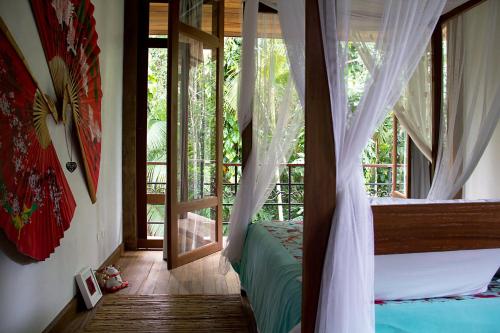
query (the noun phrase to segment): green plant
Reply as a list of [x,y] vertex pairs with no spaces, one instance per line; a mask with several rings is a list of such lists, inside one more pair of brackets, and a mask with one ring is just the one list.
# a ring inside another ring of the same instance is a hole
[[[189,73],[195,83],[190,90],[190,112],[195,115],[189,124],[188,154],[192,160],[210,160],[211,152],[205,153],[207,147],[214,147],[215,136],[205,130],[213,127],[214,117],[209,116],[214,112],[215,102],[215,75],[209,75],[214,69],[214,61],[208,66],[202,64]],[[166,49],[150,49],[148,77],[148,146],[147,155],[148,161],[167,162],[166,149],[167,139],[166,132],[167,54]],[[229,37],[224,39],[223,130],[223,163],[241,163],[241,137],[239,131],[237,113],[242,38]],[[371,138],[361,156],[362,162],[368,164],[390,164],[392,152],[392,112],[384,120]],[[349,43],[349,62],[347,67],[348,105],[352,113],[357,106],[364,90],[364,85],[369,75],[354,44]],[[274,99],[280,99],[290,75],[288,68],[284,43],[280,41],[267,42],[263,40],[258,45],[264,57],[269,56],[274,52],[275,87]],[[390,183],[392,175],[389,169],[364,168],[365,183]],[[289,163],[305,163],[305,132],[302,128],[297,139],[297,143],[292,152]],[[167,170],[165,165],[148,166],[147,181],[151,183],[165,183]],[[291,175],[284,171],[280,177],[281,183],[287,183],[290,176],[292,183],[304,183],[304,167],[291,168]],[[214,169],[206,165],[200,171],[199,164],[190,164],[188,172],[191,176],[198,170],[197,176],[203,176],[207,183],[211,181]],[[279,218],[277,206],[264,206],[256,216],[257,220],[270,220]],[[164,206],[149,206],[148,211],[148,221],[164,221]],[[401,128],[398,132],[398,163],[404,164],[406,134]],[[237,172],[239,181],[241,174],[240,168],[228,167],[223,169],[223,183],[232,183]],[[390,194],[390,185],[367,186],[367,190],[371,195],[386,196]],[[303,202],[303,186],[295,186],[289,199],[286,194],[280,197],[293,202]],[[223,203],[232,204],[235,198],[235,186],[225,186],[223,190]],[[147,190],[154,193],[165,193],[165,185],[150,185]],[[303,206],[291,206],[291,218],[303,215]],[[229,220],[231,206],[225,205],[223,209],[223,221]],[[151,225],[151,233],[163,234],[163,225]],[[397,174],[399,184],[404,183],[404,171],[399,167]],[[258,70],[263,74],[269,74],[270,66],[257,66]],[[276,192],[267,203],[278,203],[278,196]],[[193,184],[197,181],[193,177],[188,183]],[[203,185],[201,191],[211,191]],[[288,218],[288,212],[284,210],[284,216]]]

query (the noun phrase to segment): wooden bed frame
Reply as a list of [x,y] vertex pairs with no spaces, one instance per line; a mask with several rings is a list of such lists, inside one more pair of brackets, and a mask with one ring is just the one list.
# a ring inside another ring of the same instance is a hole
[[[302,333],[314,332],[324,259],[330,231],[330,222],[335,210],[336,192],[336,165],[329,91],[321,32],[318,1],[306,1],[305,61],[305,154],[307,158],[305,173],[303,253],[302,300]],[[372,206],[374,216],[375,250],[376,255],[500,248],[500,203],[475,203],[416,204],[404,205],[382,205]],[[470,0],[441,16],[431,39],[432,59],[432,105],[433,111],[432,150],[433,170],[436,163],[439,132],[442,85],[442,25],[448,20],[480,4],[486,0]],[[244,130],[242,135],[243,151],[243,168],[252,146],[251,123]]]
[[[314,332],[324,259],[330,230],[330,220],[335,210],[336,170],[330,101],[317,1],[306,1],[306,69],[305,112],[306,148],[305,181],[303,259],[302,332]],[[495,248],[500,248],[500,203],[451,203],[441,204],[383,205],[372,207],[374,215],[375,247],[375,254],[394,254]],[[485,0],[471,0],[441,16],[431,40],[432,56],[433,133],[432,137],[433,161],[435,166],[438,145],[442,86],[441,82],[442,54],[441,50],[442,36],[441,30],[443,23],[483,2]]]
[[500,203],[492,202],[473,202],[469,203],[419,204],[399,205],[377,205],[372,207],[374,217],[375,251],[376,255],[428,252],[500,248]]

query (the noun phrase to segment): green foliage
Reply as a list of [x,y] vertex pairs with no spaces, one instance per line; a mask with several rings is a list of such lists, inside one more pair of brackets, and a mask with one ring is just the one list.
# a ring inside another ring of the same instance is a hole
[[[225,38],[225,54],[224,113],[224,163],[241,163],[241,140],[237,120],[237,99],[241,52],[241,38]],[[269,77],[272,70],[274,77],[273,87],[264,87],[269,83],[266,79],[260,83],[262,88],[271,94],[261,96],[262,100],[253,101],[256,103],[263,103],[263,105],[274,105],[273,101],[281,100],[290,77],[290,73],[286,53],[286,49],[283,41],[272,39],[260,39],[256,45],[259,55],[257,65],[258,77]],[[255,220],[277,220],[280,216],[277,204],[291,201],[300,205],[303,201],[303,189],[291,188],[293,198],[289,198],[288,187],[281,184],[281,190],[274,189],[266,203],[272,205],[266,205],[255,215]],[[297,144],[293,150],[289,163],[304,163],[304,128],[299,135]],[[241,175],[241,168],[231,167],[225,167],[224,172],[224,183],[238,183]],[[303,212],[303,206],[292,206],[290,214],[287,210],[287,205],[281,207],[284,218],[301,216]],[[236,190],[236,186],[225,186],[223,201],[226,205],[234,202]],[[295,167],[290,170],[292,182],[303,183],[304,167]],[[223,211],[223,220],[228,222],[231,206],[225,205]],[[288,182],[288,170],[285,170],[281,176],[280,182],[284,184]],[[271,111],[268,115],[268,123],[272,126],[275,122],[275,114]]]
[[364,88],[365,83],[368,77],[368,71],[363,62],[354,44],[349,42],[348,47],[348,65],[346,69],[347,73],[347,83],[348,105],[351,112],[354,112],[357,106],[360,101]]
[[[148,144],[147,161],[167,162],[166,149],[167,137],[166,133],[167,49],[150,49],[148,77]],[[242,39],[238,38],[225,38],[224,47],[223,128],[223,163],[241,163],[241,139],[238,126],[237,109]],[[209,155],[203,154],[201,145],[214,146],[215,135],[204,130],[214,127],[211,107],[215,105],[215,76],[209,74],[215,69],[210,66],[200,66],[189,75],[198,83],[197,91],[204,96],[204,100],[198,99],[197,95],[189,95],[190,109],[197,117],[190,125],[188,153],[190,159],[197,160],[210,159]],[[392,152],[392,114],[389,114],[371,138],[361,156],[363,164],[390,164]],[[349,43],[349,62],[347,68],[348,102],[350,110],[354,112],[359,102],[364,89],[364,85],[369,76],[366,68],[354,44]],[[287,186],[289,176],[291,184],[299,184],[304,182],[304,167],[294,167],[284,171],[280,178],[281,192],[273,191],[267,203],[278,203],[278,195],[281,195],[281,202],[303,203],[303,185],[293,185],[289,194]],[[290,73],[287,66],[284,45],[277,43],[259,43],[260,51],[270,53],[278,49],[283,55],[275,58],[276,77],[275,82],[278,87],[275,98],[279,99],[289,78]],[[390,192],[391,173],[389,169],[364,168],[365,183],[374,183],[366,186],[370,195],[387,196]],[[227,184],[223,189],[223,220],[228,222],[231,206],[235,198],[236,186]],[[304,150],[305,134],[303,129],[299,132],[298,142],[291,155],[289,162],[301,164],[305,162]],[[166,166],[149,166],[147,173],[148,182],[166,183]],[[239,183],[241,175],[241,167],[229,166],[223,169],[223,184]],[[278,220],[278,206],[264,206],[255,218],[261,220]],[[148,221],[164,221],[164,206],[148,206]],[[406,134],[403,130],[398,129],[398,163],[404,164]],[[303,206],[291,206],[290,217],[295,218],[303,215]],[[209,183],[214,172],[213,168],[206,166],[200,171]],[[164,193],[165,185],[150,185],[147,191],[155,193]],[[150,233],[159,235],[163,235],[163,225],[150,225]],[[404,184],[404,170],[398,168],[398,184]],[[270,70],[269,66],[256,66],[263,74]],[[188,172],[192,174],[199,165],[191,164]],[[289,216],[286,206],[283,210],[285,220]],[[211,190],[204,188],[205,192]]]
[[[363,164],[392,164],[393,132],[393,114],[391,111],[378,127],[362,153],[361,159]],[[363,93],[366,80],[369,78],[369,74],[354,43],[349,43],[348,48],[347,84],[348,88],[348,104],[351,112],[354,112],[359,103]],[[390,168],[377,168],[365,167],[363,172],[367,191],[371,196],[385,197],[390,195],[391,191],[392,173]],[[406,148],[406,132],[398,126],[397,155],[399,164],[405,164]],[[401,186],[397,189],[404,193],[405,172],[403,168],[398,168],[397,174],[398,182]]]
[[242,38],[225,38],[224,43],[224,86],[223,109],[224,115],[223,138],[223,159],[224,163],[239,163],[241,160],[241,138],[239,132],[237,116],[238,83],[240,69],[241,49]]
[[[167,49],[153,49],[149,49],[148,64],[147,111],[147,150],[146,157],[148,162],[167,162],[167,157],[166,151],[167,135],[166,112],[167,103],[166,101],[167,93]],[[147,168],[147,182],[156,184],[149,184],[147,189],[148,193],[164,193],[166,180],[166,165],[149,165]],[[147,220],[153,222],[159,222],[164,220],[165,212],[164,205],[147,205]],[[155,236],[163,236],[163,225],[155,224],[150,224],[148,227],[148,235]]]
[[[201,50],[199,43],[193,41],[185,45],[187,53],[183,54],[180,60],[180,81],[178,115],[180,123],[179,133],[186,132],[185,142],[186,146],[182,149],[182,138],[179,138],[179,154],[185,149],[187,167],[183,171],[182,163],[178,162],[179,169],[185,173],[180,176],[179,187],[182,180],[187,183],[186,193],[179,191],[180,200],[192,200],[199,199],[205,196],[214,194],[215,186],[216,132],[216,54],[211,50]],[[179,160],[183,159],[180,155]]]

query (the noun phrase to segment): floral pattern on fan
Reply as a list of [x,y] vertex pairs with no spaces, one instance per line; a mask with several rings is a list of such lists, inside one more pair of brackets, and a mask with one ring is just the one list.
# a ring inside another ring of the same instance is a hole
[[49,68],[57,98],[57,106],[62,120],[66,125],[69,110],[75,124],[88,189],[92,202],[95,202],[100,170],[102,129],[101,124],[101,101],[102,97],[99,58],[100,50],[97,44],[97,34],[95,30],[94,7],[89,0],[30,0]]
[[62,170],[49,134],[45,118],[51,113],[57,121],[57,115],[53,103],[40,90],[28,69],[18,48],[4,23],[0,20],[0,102],[0,227],[21,253],[38,260],[44,260],[54,251],[70,224],[76,205]]
[[[9,132],[14,134],[8,137],[0,137],[0,150],[5,151],[10,145],[10,160],[11,166],[15,172],[12,178],[14,186],[19,185],[19,175],[25,174],[30,168],[28,151],[34,143],[28,140],[29,129],[25,125],[25,121],[20,113],[13,105],[15,102],[16,94],[8,89],[0,95],[0,106],[1,118],[4,123],[8,125]],[[39,183],[40,175],[35,172],[31,172],[28,179],[28,188],[31,193],[31,203],[22,202],[15,191],[10,191],[0,176],[0,204],[9,215],[14,226],[19,233],[18,238],[19,240],[21,230],[25,225],[30,223],[31,216],[39,206],[43,206],[42,195],[42,190]],[[0,58],[0,80],[8,80],[9,76],[15,74],[8,71],[6,62],[8,55],[6,54]]]

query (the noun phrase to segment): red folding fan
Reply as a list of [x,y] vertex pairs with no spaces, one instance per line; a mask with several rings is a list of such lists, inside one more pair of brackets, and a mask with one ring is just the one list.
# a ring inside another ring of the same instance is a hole
[[41,91],[30,73],[18,48],[4,24],[0,18],[0,172],[0,226],[11,241],[16,244],[18,251],[37,260],[45,260],[59,244],[65,230],[69,228],[76,204],[66,180],[50,138],[46,122],[47,116],[51,113],[58,120],[54,104]]
[[94,7],[89,0],[31,0],[31,4],[57,96],[57,106],[61,113],[62,121],[66,122],[66,110],[71,109],[76,127],[89,192],[92,202],[95,202],[99,176],[101,147],[101,101],[102,95],[98,55],[100,50],[97,44],[97,34],[95,30],[95,20],[93,16]]

